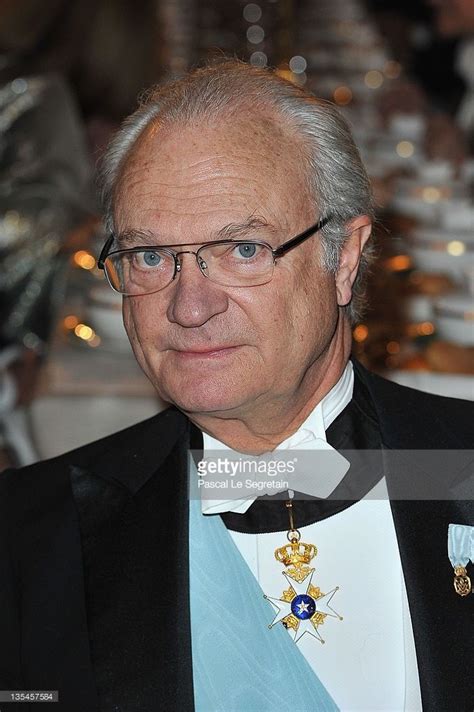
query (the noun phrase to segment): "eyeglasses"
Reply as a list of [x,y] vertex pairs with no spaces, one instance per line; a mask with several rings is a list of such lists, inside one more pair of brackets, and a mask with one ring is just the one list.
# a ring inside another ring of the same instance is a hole
[[[104,270],[111,288],[122,295],[137,296],[155,293],[167,287],[182,270],[182,262],[179,257],[184,254],[194,254],[201,273],[211,281],[223,286],[234,287],[258,286],[268,283],[272,278],[276,260],[321,230],[328,222],[331,216],[327,216],[306,230],[274,249],[266,242],[247,240],[222,240],[205,243],[186,243],[178,245],[156,246],[141,246],[109,252],[114,240],[114,233],[109,236],[101,252],[98,262],[98,267]],[[197,251],[185,250],[176,251],[172,248],[192,247],[201,244]]]

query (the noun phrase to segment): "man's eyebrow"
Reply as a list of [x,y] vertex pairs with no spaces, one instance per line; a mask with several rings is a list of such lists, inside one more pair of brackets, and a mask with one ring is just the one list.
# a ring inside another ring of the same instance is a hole
[[217,239],[236,239],[248,237],[249,233],[263,231],[267,233],[277,233],[277,229],[263,218],[255,216],[250,216],[247,220],[242,223],[231,223],[223,227],[216,233]]
[[135,229],[129,229],[115,235],[115,243],[118,249],[124,249],[137,246],[155,245],[157,242],[157,237],[150,231]]
[[[253,233],[261,231],[272,234],[277,234],[277,229],[263,218],[251,215],[248,219],[241,223],[229,223],[214,233],[211,237],[215,240],[228,239],[240,239],[249,237],[249,233]],[[140,246],[158,246],[161,242],[156,233],[146,230],[142,230],[133,228],[124,231],[115,235],[115,243],[116,249],[125,249]],[[201,244],[197,238],[189,235],[178,243],[172,243],[168,241],[162,245],[169,244]]]

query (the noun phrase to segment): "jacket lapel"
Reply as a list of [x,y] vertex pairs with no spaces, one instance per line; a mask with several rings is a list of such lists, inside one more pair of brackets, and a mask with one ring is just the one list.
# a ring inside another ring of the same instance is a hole
[[101,708],[145,712],[156,708],[157,699],[165,709],[193,709],[193,696],[189,613],[187,451],[189,436],[188,421],[177,411],[171,409],[137,430],[135,439],[126,441],[123,452],[107,453],[90,467],[76,466],[71,469],[71,484],[79,516],[84,562],[85,593],[92,663]]

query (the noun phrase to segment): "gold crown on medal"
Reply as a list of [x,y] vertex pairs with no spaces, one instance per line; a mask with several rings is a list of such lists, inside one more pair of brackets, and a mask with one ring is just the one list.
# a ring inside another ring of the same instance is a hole
[[315,545],[298,541],[295,539],[288,544],[275,550],[275,558],[286,566],[292,565],[297,567],[303,564],[307,564],[317,555],[317,549]]

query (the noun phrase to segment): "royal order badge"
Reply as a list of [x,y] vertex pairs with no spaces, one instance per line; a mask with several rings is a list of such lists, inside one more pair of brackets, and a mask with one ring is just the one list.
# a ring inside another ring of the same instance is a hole
[[329,593],[324,593],[312,583],[315,568],[311,568],[309,564],[317,554],[317,548],[312,544],[308,544],[300,541],[300,532],[291,528],[288,534],[289,544],[275,550],[275,558],[287,568],[282,572],[289,584],[289,588],[284,590],[281,598],[272,598],[268,596],[264,596],[275,608],[277,612],[269,628],[280,622],[287,628],[294,630],[294,642],[298,643],[306,632],[322,643],[325,643],[318,630],[328,616],[343,621],[342,617],[332,608],[330,604],[339,587],[334,588]]

